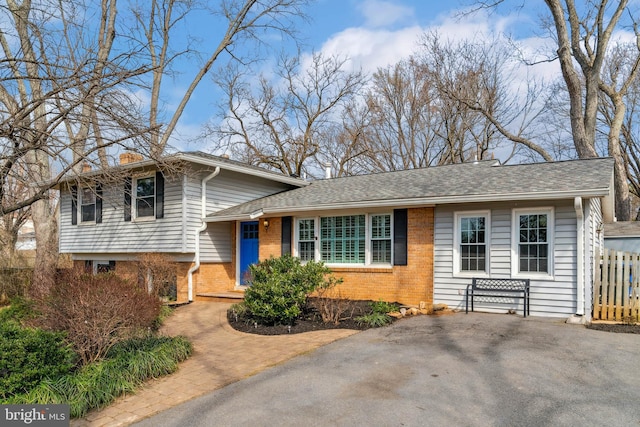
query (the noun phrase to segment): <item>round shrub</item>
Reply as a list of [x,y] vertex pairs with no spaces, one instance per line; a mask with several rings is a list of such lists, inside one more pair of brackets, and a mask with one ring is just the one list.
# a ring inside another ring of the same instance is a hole
[[315,290],[330,283],[334,284],[335,280],[326,277],[332,271],[322,263],[310,261],[302,265],[300,260],[289,255],[276,258],[270,258],[250,267],[249,287],[245,292],[244,304],[252,319],[258,323],[266,325],[282,324],[291,325],[302,312],[309,294]]

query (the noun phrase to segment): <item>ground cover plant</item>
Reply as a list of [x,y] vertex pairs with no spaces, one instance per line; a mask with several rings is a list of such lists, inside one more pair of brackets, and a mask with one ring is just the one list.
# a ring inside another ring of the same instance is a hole
[[156,335],[157,330],[171,309],[161,305],[157,295],[151,295],[137,285],[110,274],[89,275],[77,270],[58,276],[49,296],[40,300],[14,299],[9,307],[0,309],[0,404],[30,404],[69,403],[72,417],[83,416],[89,410],[105,406],[122,394],[133,391],[144,381],[174,372],[180,362],[190,356],[193,347],[185,337],[165,337]]

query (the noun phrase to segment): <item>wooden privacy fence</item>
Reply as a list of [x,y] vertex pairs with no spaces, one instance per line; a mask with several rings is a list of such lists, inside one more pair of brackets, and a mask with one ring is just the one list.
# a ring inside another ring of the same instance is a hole
[[593,306],[593,320],[602,320],[634,323],[640,321],[640,254],[604,249],[601,256],[598,252],[596,258],[600,260],[600,267],[595,276]]

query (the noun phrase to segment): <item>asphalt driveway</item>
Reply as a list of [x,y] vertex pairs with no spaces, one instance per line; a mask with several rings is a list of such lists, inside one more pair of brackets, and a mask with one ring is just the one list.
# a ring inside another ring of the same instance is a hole
[[365,331],[333,343],[307,354],[142,421],[137,426],[345,426],[350,425],[403,426],[447,425],[468,426],[640,426],[640,335],[611,333],[591,330],[554,320],[506,315],[472,313],[443,316],[421,316],[400,321],[389,327]]

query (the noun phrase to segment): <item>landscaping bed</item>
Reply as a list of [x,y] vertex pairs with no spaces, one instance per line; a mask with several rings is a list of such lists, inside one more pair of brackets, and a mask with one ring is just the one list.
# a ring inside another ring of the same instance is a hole
[[356,318],[371,313],[373,301],[367,300],[357,300],[349,301],[341,319],[337,324],[334,322],[323,322],[319,309],[319,299],[315,298],[309,298],[303,312],[295,321],[292,325],[279,325],[265,326],[236,317],[232,308],[228,311],[227,316],[229,324],[235,329],[242,332],[263,335],[276,335],[301,333],[319,330],[334,329],[342,329],[365,330],[371,327],[369,324],[356,321]]
[[593,323],[589,325],[588,324],[587,328],[601,331],[619,333],[625,333],[640,334],[640,324],[626,324],[604,323]]

